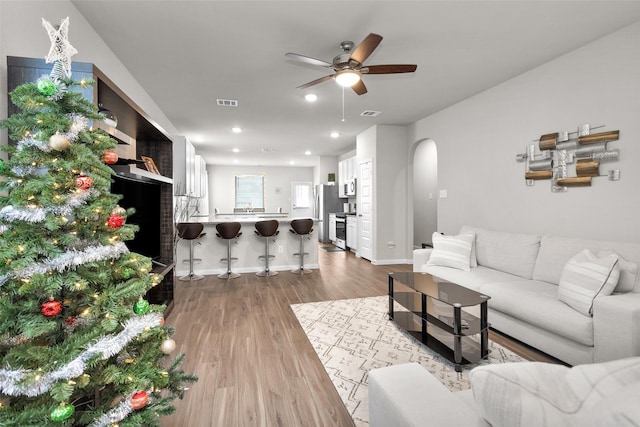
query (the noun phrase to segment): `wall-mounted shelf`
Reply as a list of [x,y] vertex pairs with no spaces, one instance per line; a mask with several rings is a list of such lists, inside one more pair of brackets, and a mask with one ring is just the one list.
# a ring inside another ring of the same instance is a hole
[[95,121],[93,124],[95,128],[98,128],[108,133],[112,136],[117,139],[119,143],[130,145],[136,145],[136,139],[131,137],[125,133],[116,128],[109,126],[102,122]]

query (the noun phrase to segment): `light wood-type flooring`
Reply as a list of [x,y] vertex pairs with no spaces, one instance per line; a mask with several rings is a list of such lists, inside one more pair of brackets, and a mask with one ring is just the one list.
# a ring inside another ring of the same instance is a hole
[[[213,276],[194,282],[176,281],[175,306],[166,321],[177,329],[174,337],[178,351],[186,354],[184,369],[197,375],[200,381],[191,385],[183,400],[176,400],[176,413],[162,420],[163,427],[325,426],[355,426],[291,309],[289,304],[386,295],[388,287],[388,271],[411,271],[412,265],[393,265],[377,266],[348,252],[328,252],[319,248],[319,269],[302,276],[285,271],[273,277],[262,278],[252,274],[244,274],[238,279],[223,280]],[[545,356],[492,332],[490,338],[530,360],[549,360]]]

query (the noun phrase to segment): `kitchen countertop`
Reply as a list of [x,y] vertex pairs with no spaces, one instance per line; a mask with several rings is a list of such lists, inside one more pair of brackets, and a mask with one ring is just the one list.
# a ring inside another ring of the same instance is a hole
[[[221,213],[202,217],[192,216],[192,222],[200,222],[206,225],[214,225],[223,222],[238,222],[242,224],[253,224],[259,221],[274,219],[282,223],[288,223],[297,218],[290,217],[288,213],[248,213],[242,212],[244,213]],[[312,218],[314,222],[318,222],[322,220],[314,218]]]

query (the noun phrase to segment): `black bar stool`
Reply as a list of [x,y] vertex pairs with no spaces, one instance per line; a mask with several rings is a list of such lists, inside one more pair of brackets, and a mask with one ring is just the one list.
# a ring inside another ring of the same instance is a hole
[[221,258],[221,261],[227,260],[227,272],[216,276],[223,279],[230,279],[240,277],[240,274],[231,272],[231,260],[237,260],[237,258],[231,256],[231,240],[239,237],[242,233],[240,231],[242,225],[238,222],[224,222],[216,225],[217,237],[227,240],[228,247],[227,254],[227,258]]
[[300,264],[298,269],[292,271],[292,273],[297,274],[305,274],[312,273],[312,270],[304,269],[304,255],[310,255],[306,252],[304,252],[304,240],[305,238],[309,239],[309,235],[313,230],[312,228],[313,224],[313,220],[309,218],[304,218],[302,219],[295,219],[291,221],[291,227],[290,232],[300,237],[300,247],[299,252],[292,254],[295,256],[300,256]]
[[185,281],[195,281],[204,279],[204,276],[195,274],[193,270],[194,256],[194,244],[195,240],[200,238],[206,234],[202,232],[204,227],[203,223],[178,223],[176,227],[179,239],[189,240],[190,245],[189,252],[189,274],[178,278],[178,280]]
[[256,273],[257,276],[264,277],[277,275],[278,272],[269,270],[269,259],[276,257],[269,254],[269,239],[279,234],[279,222],[276,220],[265,220],[263,221],[259,221],[255,223],[255,233],[259,236],[265,238],[265,255],[260,255],[259,258],[265,258],[265,270],[260,272]]

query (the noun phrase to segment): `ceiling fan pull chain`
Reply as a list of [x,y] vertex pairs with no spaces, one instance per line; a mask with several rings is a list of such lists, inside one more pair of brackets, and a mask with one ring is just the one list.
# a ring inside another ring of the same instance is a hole
[[345,122],[345,104],[344,99],[345,99],[344,95],[345,91],[345,87],[342,87],[342,122]]

